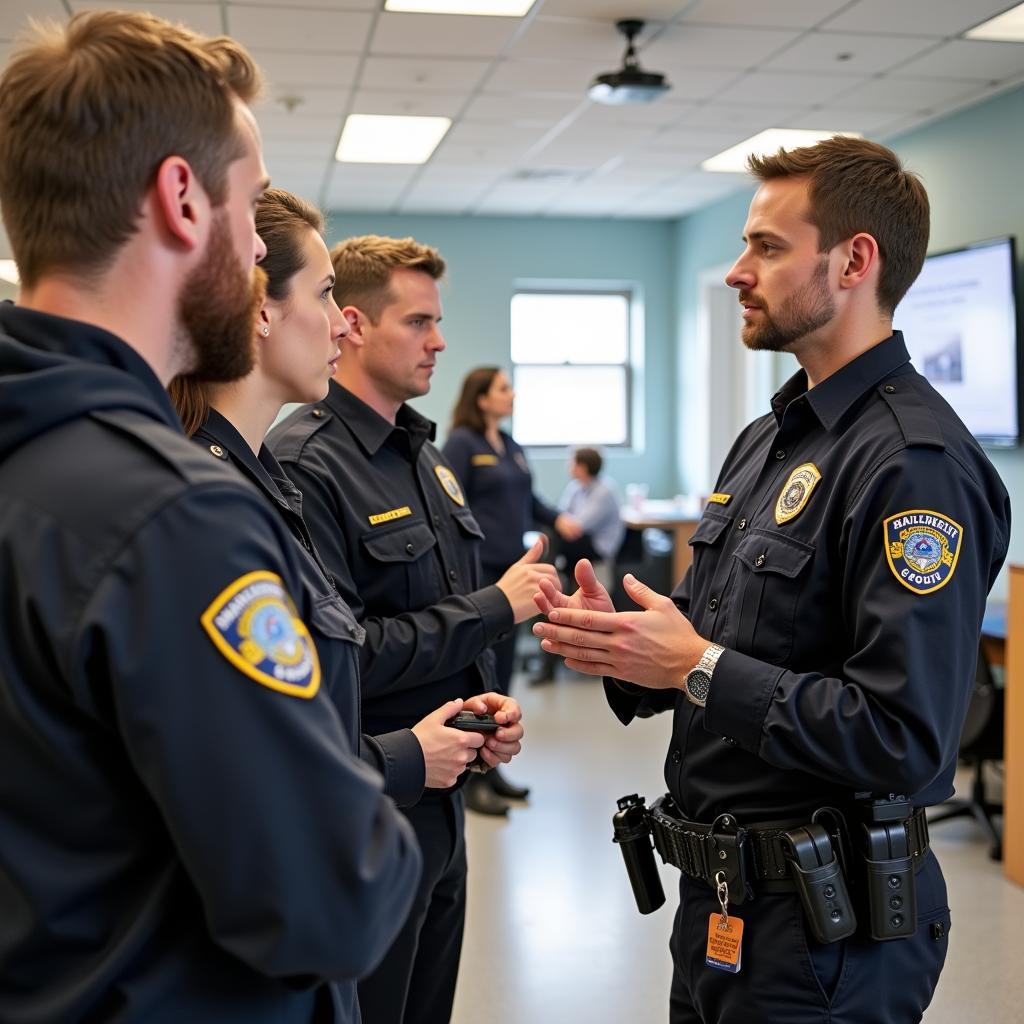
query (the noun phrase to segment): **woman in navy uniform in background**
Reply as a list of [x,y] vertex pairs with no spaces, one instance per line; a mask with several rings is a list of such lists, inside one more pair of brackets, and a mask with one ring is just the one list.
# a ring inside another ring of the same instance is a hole
[[[553,529],[566,540],[576,540],[583,532],[576,519],[550,506],[534,493],[532,476],[523,450],[508,433],[500,429],[500,423],[512,414],[515,393],[506,374],[499,367],[487,366],[471,370],[465,378],[453,414],[450,432],[442,452],[463,485],[468,502],[485,536],[481,552],[483,583],[493,583],[524,554],[523,534],[539,525]],[[514,629],[508,639],[494,645],[498,687],[508,694],[513,672],[516,634]],[[511,784],[497,769],[486,774],[470,780],[470,785],[490,785],[497,795],[511,799],[524,799],[529,789]]]
[[[320,597],[310,624],[335,703],[356,745],[360,712],[358,646],[365,633],[338,592],[313,543],[301,513],[301,496],[262,441],[284,403],[322,400],[339,354],[339,342],[350,330],[332,296],[334,276],[329,254],[321,235],[324,220],[316,208],[284,190],[269,189],[257,203],[255,228],[268,249],[261,266],[267,275],[267,296],[257,318],[255,369],[239,382],[213,385],[178,377],[169,388],[187,433],[213,457],[234,464],[284,520],[302,549],[304,574]],[[374,736],[363,735],[358,745],[361,756],[384,776],[386,792],[402,807],[417,803],[425,787],[445,788],[454,784],[483,741],[482,735],[444,727],[463,707],[462,699],[448,702],[412,727]],[[485,756],[490,761],[507,758],[518,743],[501,744],[494,740]],[[482,697],[464,702],[467,708],[482,713],[489,711]]]

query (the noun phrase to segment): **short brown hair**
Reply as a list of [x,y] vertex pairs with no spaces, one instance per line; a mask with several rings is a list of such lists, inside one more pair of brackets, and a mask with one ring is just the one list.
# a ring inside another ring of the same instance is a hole
[[74,15],[65,26],[33,25],[33,34],[11,59],[0,80],[0,206],[23,283],[31,288],[47,272],[70,270],[93,277],[103,272],[135,229],[143,199],[161,162],[173,154],[187,160],[215,207],[226,201],[228,165],[245,152],[235,121],[235,99],[248,103],[260,92],[260,73],[245,49],[227,37],[208,38],[148,14],[96,10]]
[[573,456],[575,462],[584,467],[591,477],[595,477],[599,475],[603,465],[603,458],[598,450],[590,447],[582,447],[575,450]]
[[335,274],[334,297],[339,308],[349,305],[358,307],[374,324],[378,323],[383,310],[396,299],[389,287],[392,273],[398,269],[410,269],[424,272],[436,281],[444,275],[446,264],[437,249],[417,242],[411,237],[400,239],[374,235],[351,237],[331,249],[331,258]]
[[[267,277],[266,295],[276,301],[282,301],[290,295],[292,278],[306,265],[302,242],[310,230],[322,235],[324,224],[322,214],[315,206],[283,189],[268,189],[258,201],[255,214],[256,232],[266,245],[267,253],[259,265]],[[210,407],[210,385],[190,375],[182,375],[171,381],[168,390],[187,434],[191,436],[205,423]]]
[[502,372],[500,368],[495,366],[473,368],[464,379],[460,394],[453,411],[451,428],[465,427],[483,435],[486,429],[486,421],[477,400],[489,391],[497,375]]
[[861,231],[871,235],[878,243],[881,261],[877,300],[881,310],[890,316],[919,273],[928,248],[930,211],[927,193],[918,175],[905,170],[898,156],[885,146],[859,138],[835,136],[813,145],[765,156],[752,155],[747,161],[751,173],[761,181],[800,176],[809,180],[810,221],[819,231],[819,251],[824,252]]

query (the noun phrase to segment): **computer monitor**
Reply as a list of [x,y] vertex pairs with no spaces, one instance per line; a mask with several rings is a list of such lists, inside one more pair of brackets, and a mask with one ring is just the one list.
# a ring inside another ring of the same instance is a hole
[[920,275],[894,313],[894,327],[902,331],[914,365],[947,400],[981,444],[994,447],[1012,447],[1020,443],[1020,361],[1016,299],[1016,266],[1014,238],[1010,237],[977,243],[927,257]]

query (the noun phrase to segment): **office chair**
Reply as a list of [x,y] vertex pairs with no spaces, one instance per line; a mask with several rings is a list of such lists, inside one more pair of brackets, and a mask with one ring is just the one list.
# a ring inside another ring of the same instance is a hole
[[988,662],[980,650],[974,686],[959,746],[959,759],[972,767],[973,773],[970,797],[954,798],[944,802],[928,820],[930,826],[952,819],[969,816],[974,818],[992,840],[990,857],[997,861],[1002,859],[1002,836],[993,819],[1003,814],[1003,804],[987,800],[984,771],[986,761],[1002,761],[1004,748],[1004,691],[996,686]]

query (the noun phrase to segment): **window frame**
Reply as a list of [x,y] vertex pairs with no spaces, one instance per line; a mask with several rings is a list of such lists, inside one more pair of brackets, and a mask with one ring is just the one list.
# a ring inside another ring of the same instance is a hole
[[[509,354],[513,387],[516,387],[516,372],[519,367],[534,369],[574,367],[585,368],[593,367],[622,369],[625,407],[625,439],[615,443],[599,443],[602,450],[620,452],[635,451],[638,431],[635,423],[636,403],[635,396],[637,349],[643,334],[642,321],[638,315],[639,287],[631,282],[524,282],[515,286],[509,301],[509,327],[510,331]],[[511,317],[512,302],[517,295],[589,296],[617,296],[626,299],[626,356],[622,362],[572,362],[552,363],[516,362],[512,356]],[[523,447],[542,456],[568,452],[578,445],[589,441],[574,442],[528,443]],[[513,436],[515,436],[515,415],[513,411]]]

